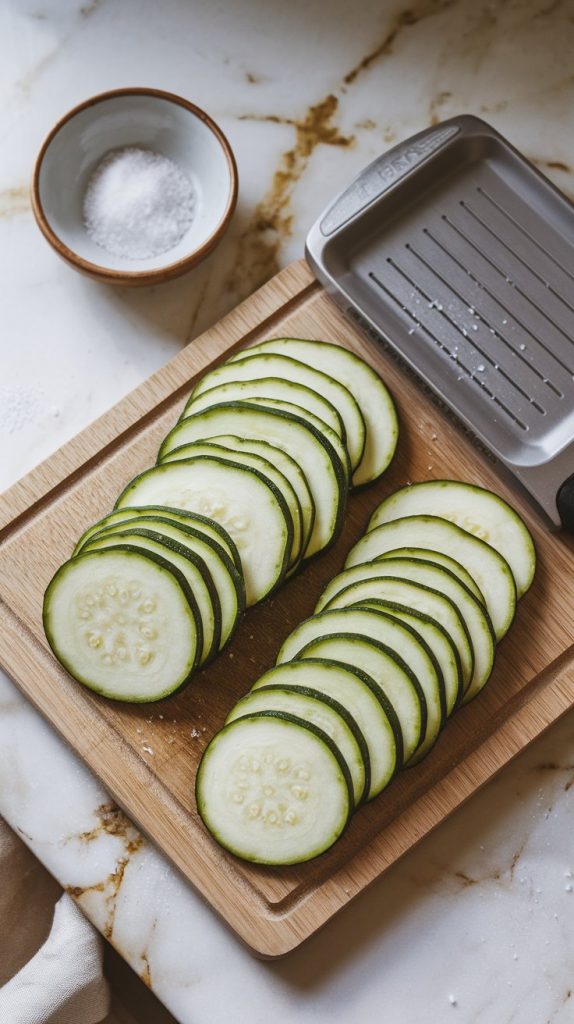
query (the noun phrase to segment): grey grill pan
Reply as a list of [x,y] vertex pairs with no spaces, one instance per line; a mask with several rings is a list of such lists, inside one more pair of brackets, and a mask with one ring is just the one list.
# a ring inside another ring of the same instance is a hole
[[574,528],[574,206],[489,125],[471,116],[461,116],[414,136],[371,163],[331,205],[311,229],[307,239],[307,259],[323,285],[347,313],[398,354],[525,487],[553,526]]

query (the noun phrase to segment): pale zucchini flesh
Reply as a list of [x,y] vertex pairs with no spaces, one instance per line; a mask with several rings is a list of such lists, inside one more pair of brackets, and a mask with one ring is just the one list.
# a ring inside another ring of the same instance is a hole
[[118,499],[117,507],[139,505],[162,504],[200,512],[220,522],[232,537],[240,554],[245,582],[247,606],[251,605],[267,596],[280,582],[286,570],[292,544],[292,525],[285,500],[272,482],[257,470],[222,460],[200,457],[194,459],[157,466],[143,473],[128,485]]
[[[312,659],[305,656],[304,660],[285,663],[271,670],[275,679],[293,692],[311,687],[313,692],[320,692],[342,705],[357,723],[367,746],[366,799],[371,799],[384,789],[394,776],[398,765],[403,759],[401,730],[395,712],[374,680],[357,668],[327,659]],[[271,673],[265,673],[254,685],[251,692],[257,692],[260,688],[269,684]]]
[[401,547],[379,556],[377,560],[383,560],[396,557],[409,558],[417,561],[421,561],[444,567],[452,572],[474,595],[486,608],[486,603],[482,594],[474,579],[461,563],[443,553],[416,547]]
[[[345,348],[325,342],[310,340],[282,338],[266,341],[247,350],[248,353],[266,354],[271,352],[288,355],[312,366],[320,366],[322,371],[335,378],[351,392],[359,404],[366,426],[366,442],[362,458],[353,475],[353,485],[357,487],[371,482],[386,470],[394,454],[398,438],[398,421],[393,401],[386,387],[376,372],[364,361]],[[239,353],[243,358],[246,352]]]
[[[329,615],[327,610],[324,615],[316,616],[317,628],[335,630],[337,621],[352,632],[354,623],[357,630],[379,643],[403,666],[407,667],[410,677],[416,680],[424,696],[426,715],[424,731],[418,746],[418,756],[422,757],[435,743],[446,717],[446,696],[442,674],[432,651],[415,628],[390,616],[373,614]],[[307,629],[299,627],[297,643],[301,643],[314,632],[313,619],[309,619]]]
[[43,618],[46,635],[56,657],[73,677],[89,688],[109,698],[131,702],[155,701],[169,696],[189,680],[198,662],[202,649],[201,622],[194,597],[183,575],[166,560],[150,552],[132,551],[127,546],[81,555],[67,562],[58,570],[47,588],[44,600]]
[[347,449],[340,437],[324,420],[310,412],[294,404],[283,401],[253,397],[245,399],[245,403],[270,411],[283,412],[302,418],[321,433],[334,451],[343,470],[348,488],[351,478],[351,467]]
[[466,624],[460,612],[452,600],[433,588],[404,579],[381,576],[351,584],[334,596],[324,610],[347,607],[377,598],[396,602],[409,609],[420,610],[442,624],[452,638],[458,649],[463,669],[465,693],[469,686],[474,668],[474,652]]
[[303,524],[302,510],[297,496],[288,479],[266,458],[252,453],[240,452],[231,452],[228,448],[219,445],[214,441],[198,442],[200,441],[178,447],[166,455],[162,464],[190,459],[202,455],[214,457],[258,469],[262,474],[273,482],[283,496],[289,510],[293,528],[293,540],[289,563],[290,567],[297,565],[303,556],[304,549]]
[[312,534],[306,550],[307,558],[330,545],[340,531],[346,506],[347,486],[344,470],[336,453],[322,432],[302,418],[283,411],[264,409],[245,403],[234,402],[223,404],[180,422],[169,434],[160,450],[160,459],[178,445],[223,434],[235,433],[243,437],[266,441],[287,452],[300,466],[309,484],[315,507],[315,518]]
[[204,390],[200,395],[194,395],[186,407],[183,418],[201,411],[211,406],[234,400],[248,400],[253,398],[283,402],[287,403],[288,407],[297,406],[303,415],[308,412],[319,418],[325,423],[345,442],[345,430],[339,413],[329,401],[313,390],[305,386],[276,378],[261,378],[254,380],[236,381],[218,385],[208,390]]
[[384,558],[382,562],[385,574],[419,583],[443,594],[453,602],[465,624],[467,633],[473,649],[473,672],[463,702],[473,699],[485,685],[489,678],[493,669],[495,649],[495,635],[487,610],[469,589],[447,568],[406,558]]
[[298,659],[305,651],[312,657],[325,657],[352,665],[367,673],[378,684],[397,715],[401,729],[404,759],[409,761],[421,745],[426,735],[427,715],[426,699],[419,682],[401,657],[374,638],[363,635],[337,633],[324,635],[307,643],[297,653]]
[[459,653],[454,642],[442,625],[430,616],[420,611],[415,611],[395,602],[374,599],[340,611],[368,610],[396,618],[415,629],[433,653],[441,672],[446,710],[446,716],[450,715],[460,702],[464,693],[464,677]]
[[206,564],[200,556],[174,541],[152,530],[140,528],[126,531],[101,533],[92,537],[85,545],[84,552],[97,551],[127,545],[137,551],[152,552],[166,559],[170,565],[176,567],[186,579],[196,601],[202,625],[203,645],[199,664],[203,665],[218,652],[221,638],[221,611],[217,592]]
[[426,515],[401,518],[374,528],[360,539],[351,550],[346,560],[345,567],[369,561],[398,547],[405,546],[420,546],[447,554],[463,565],[471,575],[483,594],[497,640],[505,635],[513,619],[516,608],[516,588],[510,567],[503,557],[488,544],[457,526],[439,517]]
[[234,381],[253,380],[272,376],[304,385],[324,397],[337,409],[344,426],[346,442],[353,470],[357,467],[362,457],[365,445],[365,426],[363,417],[358,404],[350,391],[331,376],[319,370],[289,356],[271,353],[254,354],[251,349],[239,353],[237,357],[212,371],[200,380],[187,404],[183,416],[196,396],[219,384]]
[[298,498],[303,522],[303,550],[306,550],[313,531],[315,516],[315,508],[313,498],[306,477],[296,460],[284,450],[273,445],[268,442],[250,438],[243,438],[236,435],[224,434],[213,437],[210,441],[234,452],[250,452],[272,462],[277,468],[289,481]]
[[238,720],[226,726],[212,739],[203,756],[196,779],[196,797],[198,810],[206,827],[223,847],[245,860],[268,865],[285,865],[303,862],[320,855],[332,845],[345,829],[353,806],[352,787],[347,767],[338,749],[324,732],[310,723],[283,712],[261,712]]
[[405,558],[391,558],[387,556],[369,563],[363,563],[346,570],[333,580],[329,586],[331,597],[352,584],[383,576],[395,578],[421,584],[443,594],[453,602],[464,623],[474,653],[472,675],[468,684],[468,699],[472,699],[484,686],[492,670],[494,659],[494,633],[487,611],[480,602],[449,569],[420,560]]
[[501,554],[509,565],[515,580],[518,597],[522,596],[529,588],[534,577],[536,558],[533,540],[523,520],[501,497],[481,487],[460,481],[444,480],[434,480],[408,485],[392,495],[379,506],[373,515],[369,524],[369,530],[390,521],[408,516],[423,514],[444,518],[487,543]]
[[73,556],[79,553],[85,541],[94,533],[123,521],[149,515],[160,515],[163,519],[173,521],[182,526],[191,528],[200,532],[215,541],[224,548],[237,570],[241,570],[241,563],[237,549],[233,541],[227,532],[218,522],[200,514],[164,506],[145,506],[143,507],[122,507],[111,512],[87,528],[81,536],[74,549]]
[[261,711],[284,711],[314,724],[324,731],[338,748],[347,765],[353,785],[354,808],[363,801],[368,783],[365,761],[365,751],[368,759],[368,753],[364,739],[355,721],[345,708],[335,700],[309,688],[299,687],[297,692],[273,682],[273,674],[277,670],[271,670],[264,685],[256,690],[249,693],[235,705],[225,720],[225,725],[241,717]]
[[148,514],[113,523],[92,536],[83,545],[87,546],[92,541],[111,534],[122,536],[127,530],[152,530],[173,541],[199,556],[205,563],[217,592],[221,618],[220,648],[226,643],[234,629],[238,618],[245,606],[245,591],[242,574],[238,572],[224,548],[210,536],[173,519],[168,520],[158,515]]

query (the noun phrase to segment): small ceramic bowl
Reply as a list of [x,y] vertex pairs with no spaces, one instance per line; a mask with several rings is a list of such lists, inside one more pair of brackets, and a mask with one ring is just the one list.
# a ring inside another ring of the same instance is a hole
[[[126,88],[100,94],[74,108],[57,123],[43,143],[35,164],[32,187],[33,209],[41,231],[60,257],[76,269],[100,281],[118,285],[145,285],[161,283],[187,271],[207,255],[220,240],[231,219],[237,199],[237,169],[232,151],[223,133],[205,112],[179,96],[154,89]],[[112,255],[94,242],[83,224],[83,198],[88,181],[101,160],[110,151],[128,146],[152,150],[174,161],[190,178],[195,192],[195,211],[191,226],[176,247],[158,256],[144,259],[130,259]]]

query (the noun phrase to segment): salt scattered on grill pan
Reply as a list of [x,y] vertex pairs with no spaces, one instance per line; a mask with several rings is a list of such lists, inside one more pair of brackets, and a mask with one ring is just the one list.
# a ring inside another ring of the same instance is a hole
[[152,151],[135,147],[125,147],[111,152],[102,160],[89,180],[84,198],[83,213],[86,230],[95,243],[113,255],[136,260],[157,256],[174,248],[187,232],[193,219],[195,200],[192,183],[174,162]]

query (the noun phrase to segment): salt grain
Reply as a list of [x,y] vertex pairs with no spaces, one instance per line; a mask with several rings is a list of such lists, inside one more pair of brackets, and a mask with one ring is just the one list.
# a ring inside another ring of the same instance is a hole
[[100,163],[89,181],[84,198],[83,214],[86,230],[95,243],[113,255],[131,259],[144,259],[157,256],[174,248],[187,232],[193,220],[195,200],[193,187],[188,177],[170,160],[154,152],[134,147],[129,147],[110,152]]

